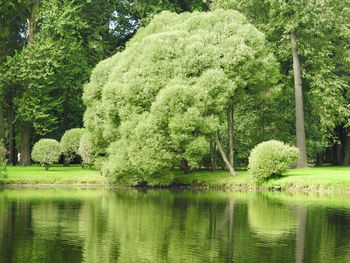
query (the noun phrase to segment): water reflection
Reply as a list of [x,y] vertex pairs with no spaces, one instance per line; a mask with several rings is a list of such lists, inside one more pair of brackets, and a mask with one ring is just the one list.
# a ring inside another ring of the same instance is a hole
[[347,195],[310,195],[278,193],[250,193],[214,190],[193,191],[187,190],[115,189],[4,189],[0,193],[0,263],[17,262],[350,262],[350,203]]

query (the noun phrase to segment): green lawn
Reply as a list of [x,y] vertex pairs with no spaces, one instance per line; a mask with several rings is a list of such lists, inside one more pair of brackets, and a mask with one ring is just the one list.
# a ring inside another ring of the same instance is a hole
[[228,172],[218,172],[214,173],[205,171],[201,172],[196,172],[189,175],[178,175],[176,178],[176,183],[188,185],[195,184],[199,185],[216,186],[251,188],[257,188],[260,186],[261,188],[274,189],[304,191],[350,191],[350,167],[323,166],[325,167],[294,169],[287,173],[281,178],[274,179],[261,183],[257,186],[251,175],[246,171],[238,171],[240,175],[236,177],[232,177]]
[[299,169],[295,169],[289,172],[283,177],[275,180],[271,180],[264,185],[272,188],[281,188],[285,189],[287,188],[291,190],[295,189],[302,190],[325,190],[346,191],[350,191],[350,166],[336,167],[338,166],[326,166],[322,167],[308,168]]
[[[209,171],[200,171],[185,175],[178,171],[175,172],[175,178],[174,185],[204,186],[213,187],[224,187],[257,189],[258,188],[273,189],[295,191],[332,191],[336,192],[345,191],[350,192],[350,166],[345,167],[325,166],[323,167],[296,169],[290,171],[280,178],[270,180],[257,185],[251,175],[246,171],[238,171],[240,175],[236,177],[232,177],[228,172],[220,171],[213,173]],[[0,178],[0,183],[7,184],[54,184],[77,185],[87,184],[100,185],[107,184],[105,180],[97,171],[89,169],[83,169],[79,166],[75,165],[68,167],[64,167],[61,165],[52,166],[47,172],[43,167],[37,166],[25,167],[15,166],[17,167],[8,166],[8,178]]]
[[78,165],[72,165],[69,167],[64,167],[61,165],[52,166],[47,172],[43,167],[39,166],[22,167],[20,166],[11,166],[7,167],[7,174],[8,174],[6,178],[0,178],[0,183],[13,184],[105,184],[105,180],[97,171],[89,169],[83,169]]

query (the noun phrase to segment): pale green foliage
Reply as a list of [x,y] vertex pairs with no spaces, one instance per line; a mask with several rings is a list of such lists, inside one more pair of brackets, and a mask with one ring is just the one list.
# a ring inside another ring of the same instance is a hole
[[136,185],[143,182],[147,182],[150,185],[169,185],[172,181],[172,176],[164,176],[163,172],[170,166],[174,155],[168,152],[164,149],[164,145],[166,145],[166,139],[161,135],[156,133],[156,127],[152,121],[152,118],[147,118],[147,116],[140,116],[140,118],[124,122],[121,128],[123,134],[127,134],[127,137],[123,137],[115,142],[111,143],[108,150],[109,156],[108,161],[105,161],[102,170],[102,174],[107,177],[108,177],[111,182],[123,185]]
[[32,159],[36,162],[40,163],[42,165],[47,169],[51,164],[56,163],[58,162],[61,155],[61,150],[60,145],[56,140],[52,139],[42,139],[40,140],[34,144],[32,151]]
[[281,175],[285,172],[290,168],[292,164],[296,163],[299,157],[299,150],[295,147],[290,146],[279,141],[274,140],[270,140],[259,144],[252,150],[249,159],[249,169],[251,174],[258,180],[263,180],[268,178],[273,175]]
[[64,156],[66,161],[69,163],[78,155],[80,140],[84,132],[84,129],[77,128],[73,128],[65,132],[62,137],[60,143],[61,150]]
[[83,99],[85,104],[87,108],[84,114],[84,123],[87,131],[94,135],[90,137],[93,151],[100,152],[105,152],[108,145],[108,141],[114,140],[113,136],[115,132],[112,127],[106,128],[106,124],[104,112],[104,105],[102,101],[102,92],[104,86],[108,80],[112,67],[116,62],[118,55],[117,55],[103,61],[99,63],[93,71],[89,83],[85,85],[84,90]]
[[96,156],[94,159],[94,168],[99,171],[102,171],[103,166],[104,168],[104,164],[108,159],[108,158],[103,156]]
[[216,131],[226,125],[226,109],[231,102],[242,103],[243,94],[257,94],[265,91],[272,86],[276,78],[276,63],[267,46],[264,35],[248,22],[244,16],[235,11],[218,10],[210,13],[175,14],[164,12],[154,18],[147,27],[141,28],[129,43],[124,51],[99,64],[92,74],[90,83],[85,87],[84,100],[87,107],[84,122],[92,137],[93,149],[104,151],[108,147],[108,160],[102,172],[116,183],[134,185],[145,181],[149,184],[170,184],[171,176],[163,176],[165,170],[178,165],[185,158],[192,167],[197,167],[204,156],[209,150],[209,142]]
[[91,142],[90,137],[91,137],[89,133],[85,132],[84,132],[80,139],[79,147],[78,152],[80,156],[82,159],[83,165],[87,165],[91,167],[94,163],[94,155],[92,151]]

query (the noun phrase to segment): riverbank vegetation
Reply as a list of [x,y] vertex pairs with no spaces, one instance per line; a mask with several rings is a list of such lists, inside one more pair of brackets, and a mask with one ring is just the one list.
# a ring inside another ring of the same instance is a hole
[[194,173],[190,175],[177,175],[174,182],[184,185],[191,185],[217,187],[228,187],[246,189],[274,190],[291,191],[324,191],[337,192],[341,191],[350,192],[350,167],[345,167],[323,166],[325,167],[304,168],[294,169],[286,173],[281,177],[277,177],[263,182],[257,183],[253,176],[246,171],[239,171],[240,176],[234,177],[230,176],[228,172],[221,171],[223,172],[212,173],[208,171],[202,171]]
[[[350,192],[350,166],[339,167],[331,166],[294,169],[286,173],[281,177],[277,177],[263,182],[257,183],[254,177],[246,170],[238,170],[239,176],[233,177],[226,171],[218,171],[214,173],[206,170],[198,171],[188,174],[183,174],[182,170],[174,171],[168,171],[174,179],[172,187],[228,188],[229,189],[256,190],[263,190],[307,192]],[[47,171],[38,166],[26,167],[8,167],[8,176],[0,178],[0,184],[9,185],[65,185],[85,185],[91,187],[98,185],[110,186],[105,179],[99,172],[93,169],[84,169],[76,165],[65,167],[55,165]]]

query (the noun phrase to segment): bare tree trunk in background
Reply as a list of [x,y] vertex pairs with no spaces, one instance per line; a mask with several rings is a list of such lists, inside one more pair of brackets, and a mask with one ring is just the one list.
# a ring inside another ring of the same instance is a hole
[[228,107],[227,114],[228,133],[229,151],[229,161],[232,167],[234,167],[234,159],[233,142],[233,106],[231,103]]
[[4,144],[5,140],[5,124],[3,110],[3,105],[4,104],[0,103],[0,143]]
[[316,164],[317,166],[321,166],[323,163],[324,157],[324,153],[323,151],[319,153],[317,153],[316,158]]
[[186,159],[182,159],[181,162],[181,166],[185,174],[189,174],[193,171],[191,171],[191,167],[189,165],[187,160]]
[[31,165],[31,153],[32,133],[32,127],[31,123],[27,122],[23,124],[21,128],[21,151],[20,149],[21,157],[20,164],[23,166],[27,166]]
[[8,109],[7,113],[8,117],[7,116],[8,124],[8,133],[9,153],[9,165],[15,165],[16,163],[15,141],[15,136],[14,117],[14,110],[12,100],[12,98],[10,98],[8,105]]
[[344,157],[343,152],[343,145],[339,142],[334,145],[334,164],[337,165],[342,165]]
[[63,157],[63,166],[65,167],[69,167],[70,166],[70,162],[68,160],[64,155]]
[[291,32],[291,42],[292,46],[293,64],[294,77],[295,95],[295,101],[296,123],[296,137],[297,141],[296,145],[300,152],[300,158],[297,164],[298,168],[306,167],[307,165],[306,145],[305,138],[304,115],[303,100],[302,87],[301,72],[301,68],[297,45],[297,37],[295,32]]
[[211,164],[211,168],[212,172],[216,172],[217,171],[216,154],[216,145],[214,141],[211,141],[210,144],[210,152]]
[[346,135],[344,141],[344,148],[343,146],[344,152],[343,161],[343,165],[349,166],[350,164],[350,135]]
[[218,146],[219,151],[223,160],[224,161],[226,166],[228,170],[232,176],[236,176],[239,174],[237,174],[227,158],[221,142],[218,136],[218,134],[216,134],[215,141]]

